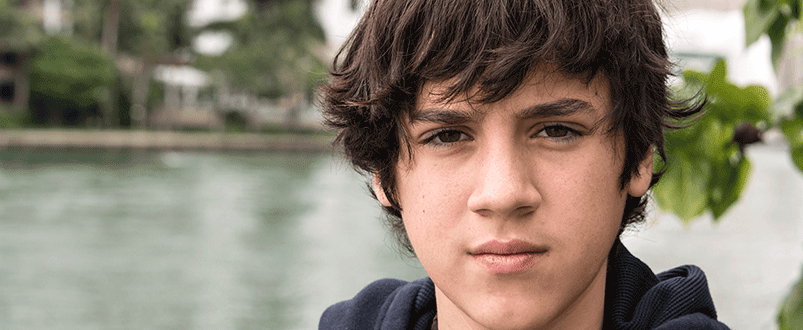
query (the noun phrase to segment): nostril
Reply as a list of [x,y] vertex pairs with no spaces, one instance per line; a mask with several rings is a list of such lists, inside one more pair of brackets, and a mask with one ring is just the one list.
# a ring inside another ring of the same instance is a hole
[[531,215],[535,212],[535,208],[531,206],[523,206],[516,209],[516,214],[520,216],[521,217],[526,217]]
[[481,209],[479,210],[473,211],[483,217],[488,217],[492,216],[493,212],[487,209]]

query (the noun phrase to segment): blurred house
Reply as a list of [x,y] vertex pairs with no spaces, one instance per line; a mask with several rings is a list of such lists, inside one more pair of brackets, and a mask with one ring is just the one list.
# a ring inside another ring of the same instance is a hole
[[0,105],[5,104],[13,105],[15,107],[22,108],[27,105],[28,99],[28,79],[25,68],[22,63],[22,59],[29,55],[20,51],[4,51],[0,53]]
[[[30,59],[35,51],[32,46],[33,39],[32,35],[38,35],[38,33],[31,33],[27,25],[20,30],[13,30],[12,34],[5,36],[12,40],[0,41],[0,105],[11,105],[16,111],[23,111],[27,108],[30,95],[29,74]],[[67,10],[72,4],[72,0],[20,0],[8,2],[12,10],[25,15],[20,21],[28,23],[25,19],[32,18],[37,30],[40,25],[47,34],[70,34],[72,27],[71,11]]]
[[[29,88],[28,63],[32,50],[24,46],[10,47],[0,40],[0,106],[5,105],[10,105],[17,109],[23,109],[27,106],[29,97]],[[15,3],[10,3],[13,9],[21,11],[33,17],[40,25],[44,20],[43,2],[35,0],[23,0]],[[17,36],[9,36],[13,38]]]
[[161,129],[222,129],[224,125],[224,118],[214,110],[214,104],[209,102],[199,102],[199,91],[210,83],[207,74],[186,64],[164,64],[156,67],[154,73],[154,79],[162,83],[164,87],[164,99],[160,106],[152,112],[148,121],[151,127]]
[[[160,66],[155,78],[165,84],[165,103],[152,118],[152,123],[161,128],[193,127],[206,123],[213,129],[220,128],[227,123],[241,121],[242,129],[259,130],[282,127],[316,129],[321,126],[322,119],[315,105],[302,93],[291,93],[274,100],[258,97],[254,95],[230,89],[225,82],[226,78],[214,73],[206,73],[187,67]],[[326,49],[318,55],[328,62],[334,55],[333,49],[337,48],[361,14],[361,10],[354,0],[319,0],[316,13],[326,35],[327,43]],[[247,3],[242,0],[194,0],[192,8],[189,13],[189,21],[191,26],[201,26],[217,21],[227,21],[239,19],[247,11]],[[233,42],[231,36],[224,32],[206,32],[196,37],[192,46],[196,52],[212,55],[223,54]],[[354,22],[344,24],[348,30],[341,33],[342,37],[333,37],[332,31],[343,31],[343,20],[350,17]],[[196,71],[191,74],[185,75],[178,73]],[[349,6],[352,1],[356,6]],[[333,24],[326,24],[325,20]]]

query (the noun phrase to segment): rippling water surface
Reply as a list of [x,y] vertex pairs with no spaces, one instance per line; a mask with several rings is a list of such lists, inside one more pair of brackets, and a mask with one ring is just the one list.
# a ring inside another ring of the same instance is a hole
[[[418,262],[398,256],[379,219],[380,211],[368,196],[363,179],[346,167],[343,161],[328,154],[242,154],[174,152],[44,151],[5,151],[0,151],[0,329],[315,329],[320,314],[329,304],[351,297],[368,283],[382,277],[414,279],[425,275]],[[721,319],[736,329],[774,329],[774,315],[778,303],[800,274],[803,257],[803,180],[782,150],[768,147],[753,149],[754,173],[742,200],[717,226],[705,219],[685,228],[676,219],[660,215],[649,227],[627,235],[624,243],[657,271],[686,263],[698,264],[706,271]]]
[[0,329],[315,329],[320,312],[333,302],[347,298],[375,278],[389,276],[411,279],[424,276],[417,262],[398,257],[378,220],[379,210],[368,196],[361,178],[327,155],[285,154],[246,155],[201,153],[96,153],[81,151],[17,152],[0,152]]

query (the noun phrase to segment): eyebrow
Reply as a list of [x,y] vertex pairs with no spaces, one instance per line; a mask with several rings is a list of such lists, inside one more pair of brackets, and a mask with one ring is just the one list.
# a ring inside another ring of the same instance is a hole
[[[575,114],[581,114],[592,113],[594,109],[593,105],[586,101],[575,99],[565,98],[528,107],[521,110],[518,115],[519,118],[524,119],[542,118],[564,116]],[[436,108],[427,108],[414,113],[410,121],[413,124],[421,122],[428,122],[454,125],[479,120],[483,113],[474,109],[467,111]]]
[[523,109],[518,116],[523,119],[526,118],[541,118],[565,116],[576,114],[587,114],[595,112],[592,103],[578,99],[570,99],[566,98],[536,105]]
[[454,125],[468,122],[476,120],[483,115],[475,109],[467,111],[436,108],[426,108],[428,109],[423,109],[414,113],[410,121],[413,124],[421,122],[426,122],[439,123],[449,125]]

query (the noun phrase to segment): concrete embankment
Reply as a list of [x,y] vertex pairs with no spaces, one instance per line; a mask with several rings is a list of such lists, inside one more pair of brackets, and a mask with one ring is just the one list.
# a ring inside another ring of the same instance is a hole
[[244,151],[322,151],[331,149],[332,136],[324,134],[267,134],[245,133],[201,132],[143,131],[103,130],[32,129],[34,130],[6,130],[0,131],[0,148],[97,148],[120,149],[165,150],[221,150]]

